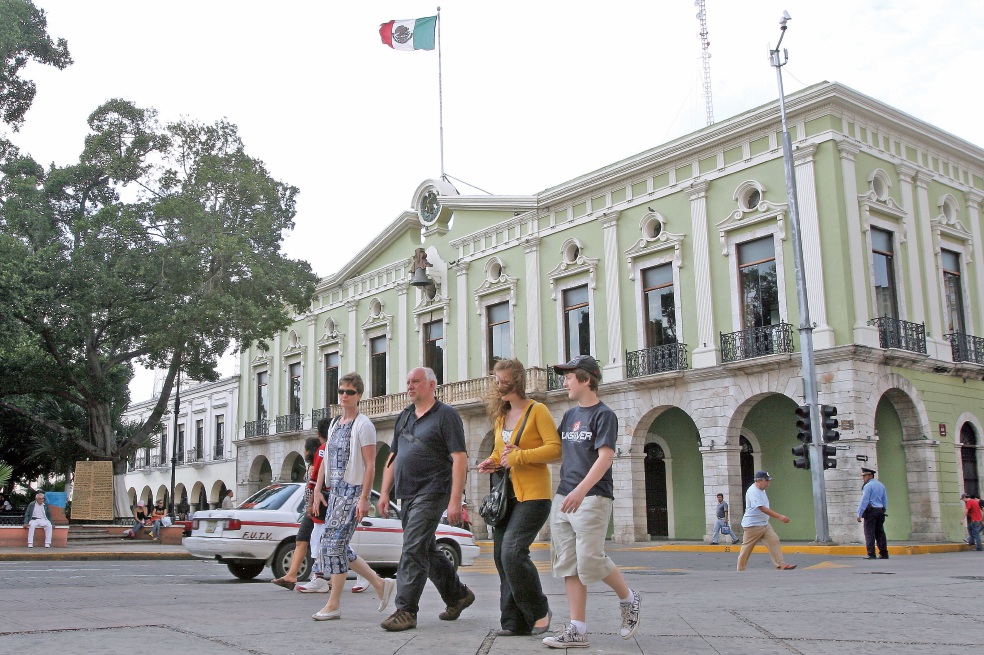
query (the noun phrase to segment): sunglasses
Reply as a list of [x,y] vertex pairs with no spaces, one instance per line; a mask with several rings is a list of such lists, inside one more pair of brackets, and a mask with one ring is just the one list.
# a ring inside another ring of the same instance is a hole
[[338,392],[339,395],[343,395],[352,396],[356,395],[360,392],[354,389],[339,389]]

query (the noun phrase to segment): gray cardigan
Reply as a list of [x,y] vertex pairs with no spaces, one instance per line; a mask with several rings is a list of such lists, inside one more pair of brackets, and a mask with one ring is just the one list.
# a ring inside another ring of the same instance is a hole
[[[32,519],[34,510],[36,505],[36,501],[32,501],[27,507],[24,517],[23,525],[27,526]],[[48,503],[43,504],[46,517],[50,523],[52,519]]]

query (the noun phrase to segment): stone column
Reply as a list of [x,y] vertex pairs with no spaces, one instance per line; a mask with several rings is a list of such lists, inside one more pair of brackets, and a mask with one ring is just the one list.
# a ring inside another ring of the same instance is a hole
[[[316,328],[317,324],[317,315],[307,315],[307,331],[306,350],[307,360],[304,365],[306,369],[302,379],[302,417],[306,415],[306,420],[310,421],[312,409],[315,409],[315,395],[316,381],[319,371],[318,356]],[[301,429],[304,429],[305,418],[301,419]],[[309,428],[313,429],[317,426],[310,423]]]
[[719,360],[720,348],[717,337],[714,333],[715,322],[713,312],[708,239],[706,198],[709,185],[706,181],[694,182],[689,191],[691,206],[692,231],[694,238],[694,267],[695,275],[698,343],[694,349],[692,359],[693,368],[700,368],[716,366]]
[[647,531],[646,506],[645,496],[637,499],[635,481],[642,481],[638,488],[645,489],[645,454],[641,452],[622,452],[616,455],[613,465],[614,501],[613,516],[614,529],[613,540],[618,543],[628,543],[640,541],[649,541],[649,536]]
[[741,531],[741,520],[744,509],[744,496],[741,487],[740,448],[736,441],[735,445],[723,444],[724,440],[723,436],[703,438],[701,443],[707,443],[699,448],[702,460],[705,506],[705,541],[710,542],[713,532],[716,518],[717,494],[722,493],[729,506],[731,527],[737,531]]
[[[343,363],[347,354],[353,358],[347,368],[352,371],[359,370],[360,362],[355,362],[356,356],[360,351],[359,344],[362,335],[359,327],[357,318],[358,300],[349,299],[344,302],[348,315],[347,343],[341,348],[340,359]],[[364,376],[367,380],[369,371],[364,370]],[[369,366],[366,361],[361,363]]]
[[[540,298],[540,271],[538,254],[540,238],[536,236],[530,236],[523,240],[526,270],[524,283],[525,291],[525,307],[527,334],[527,350],[525,362],[528,367],[544,367],[542,344],[542,318]],[[520,356],[513,343],[513,350],[516,356]]]
[[813,340],[816,350],[835,346],[835,335],[827,320],[823,278],[822,253],[820,235],[814,160],[817,147],[813,144],[805,144],[798,147],[794,153],[798,202],[804,262],[804,273],[811,319],[816,326],[813,331]]
[[940,501],[938,453],[938,442],[926,439],[920,440],[905,440],[902,444],[906,459],[906,475],[909,492],[910,513],[912,526],[911,540],[936,542],[945,539],[942,524]]
[[[397,294],[396,321],[393,327],[397,332],[396,339],[398,352],[395,356],[398,376],[397,382],[398,388],[403,385],[409,371],[408,366],[407,331],[411,327],[408,323],[409,285],[408,281],[402,281],[396,285]],[[388,378],[386,387],[387,393],[393,393],[391,374],[392,367],[388,364],[387,369]],[[388,347],[387,358],[389,362],[394,354],[391,347],[392,337],[391,333]]]
[[605,287],[608,342],[608,352],[602,364],[603,378],[607,383],[625,379],[623,362],[622,315],[620,299],[620,264],[622,260],[618,253],[617,229],[618,219],[621,212],[616,210],[604,213],[597,219],[603,226]]

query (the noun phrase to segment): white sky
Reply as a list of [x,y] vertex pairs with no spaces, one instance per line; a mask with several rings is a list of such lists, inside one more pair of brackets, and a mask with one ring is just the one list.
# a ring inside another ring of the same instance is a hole
[[[249,153],[265,162],[274,177],[300,188],[295,231],[285,240],[288,255],[308,260],[320,275],[333,273],[407,207],[419,182],[440,175],[437,52],[398,52],[382,45],[376,29],[384,21],[434,15],[437,3],[385,0],[346,3],[279,0],[173,0],[167,3],[129,0],[34,0],[47,13],[49,35],[66,38],[75,63],[64,71],[31,65],[26,72],[39,88],[24,128],[11,139],[42,163],[71,164],[81,150],[88,114],[108,98],[121,97],[158,109],[163,121],[185,116],[209,123],[223,117],[238,125]],[[692,0],[538,0],[446,0],[441,3],[445,169],[449,175],[496,194],[531,194],[700,128],[707,124],[702,93],[697,11]],[[979,75],[984,61],[984,3],[953,0],[776,0],[706,0],[715,119],[721,120],[776,99],[778,90],[767,52],[780,38],[778,22],[784,8],[792,17],[783,46],[790,52],[783,79],[787,93],[824,80],[840,82],[978,145],[984,145]],[[149,397],[149,388],[134,392],[134,399]],[[461,193],[479,193],[455,181]]]

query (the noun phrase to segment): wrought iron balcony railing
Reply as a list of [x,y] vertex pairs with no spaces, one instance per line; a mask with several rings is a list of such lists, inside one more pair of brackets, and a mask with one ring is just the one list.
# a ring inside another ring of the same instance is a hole
[[547,381],[547,390],[549,391],[561,389],[563,388],[563,382],[564,376],[556,372],[551,366],[546,369]]
[[868,324],[876,327],[879,334],[879,343],[881,348],[894,348],[923,354],[927,354],[925,324],[918,324],[886,316],[869,320]]
[[787,323],[762,326],[731,333],[720,333],[722,359],[724,363],[739,361],[774,354],[787,354],[793,352],[792,333],[792,325]]
[[674,343],[626,353],[626,373],[628,378],[641,377],[671,371],[683,370],[688,368],[686,344]]
[[951,343],[952,358],[954,362],[969,362],[984,365],[984,338],[961,333],[952,333],[944,336]]
[[221,460],[225,459],[225,449],[223,441],[217,441],[214,449],[213,456],[213,460]]
[[296,432],[303,429],[303,414],[290,414],[276,417],[276,433],[287,432]]
[[260,420],[245,422],[245,437],[247,439],[256,437],[269,435],[269,421],[265,419]]
[[323,418],[333,416],[332,408],[338,408],[338,404],[333,406],[311,410],[311,423],[312,427],[316,427],[319,421]]
[[192,448],[187,451],[186,460],[184,460],[190,463],[202,461],[204,460],[204,453],[197,448]]

